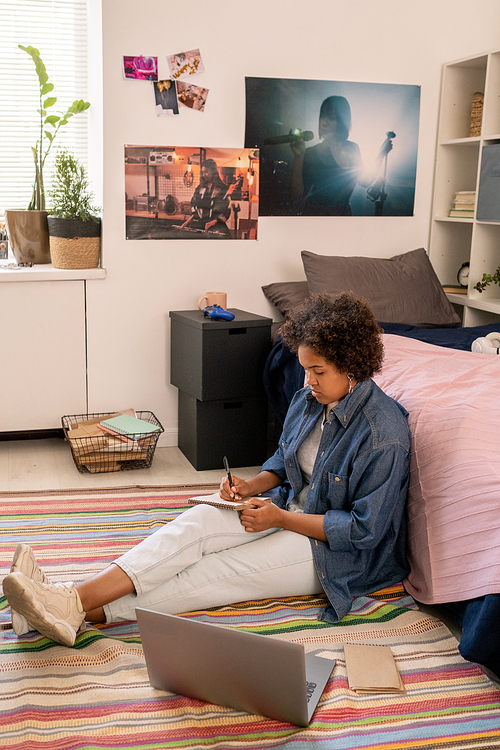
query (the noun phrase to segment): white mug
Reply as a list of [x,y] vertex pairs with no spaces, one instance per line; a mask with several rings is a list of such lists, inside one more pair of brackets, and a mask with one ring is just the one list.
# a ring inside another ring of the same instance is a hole
[[198,309],[201,310],[208,306],[217,305],[226,310],[227,302],[227,293],[223,292],[206,292],[198,301]]

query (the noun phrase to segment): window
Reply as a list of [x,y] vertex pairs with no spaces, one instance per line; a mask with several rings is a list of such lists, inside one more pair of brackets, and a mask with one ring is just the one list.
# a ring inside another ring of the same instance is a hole
[[[34,175],[34,163],[31,149],[39,137],[38,129],[39,89],[35,67],[31,57],[17,45],[32,46],[38,49],[54,88],[52,95],[57,97],[57,102],[50,112],[59,115],[76,99],[88,100],[87,29],[87,0],[0,0],[0,120],[0,216],[6,209],[27,208],[31,197]],[[49,191],[54,159],[58,147],[67,146],[87,167],[88,159],[88,113],[84,112],[75,116],[61,129],[45,163],[44,174],[46,195]]]

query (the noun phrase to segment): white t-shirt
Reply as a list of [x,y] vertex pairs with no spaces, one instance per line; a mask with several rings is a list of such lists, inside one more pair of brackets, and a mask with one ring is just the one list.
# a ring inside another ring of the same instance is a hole
[[301,491],[298,497],[291,500],[287,507],[288,510],[294,512],[303,512],[306,500],[310,482],[322,434],[324,424],[330,412],[336,405],[338,401],[327,405],[311,432],[299,447],[297,455],[303,478],[304,483]]

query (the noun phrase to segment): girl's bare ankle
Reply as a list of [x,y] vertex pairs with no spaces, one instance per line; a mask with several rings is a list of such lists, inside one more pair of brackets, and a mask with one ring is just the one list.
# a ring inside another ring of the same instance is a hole
[[88,611],[85,617],[86,621],[93,623],[104,623],[106,620],[103,607],[98,608],[93,610]]

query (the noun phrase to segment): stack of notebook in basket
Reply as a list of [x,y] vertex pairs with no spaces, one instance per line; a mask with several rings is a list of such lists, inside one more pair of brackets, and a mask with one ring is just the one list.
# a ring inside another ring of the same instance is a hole
[[112,414],[105,414],[79,420],[75,418],[63,418],[65,433],[70,443],[75,463],[79,469],[92,472],[113,471],[125,468],[133,468],[150,464],[159,434],[164,430],[149,411],[152,421],[139,418],[133,408]]

